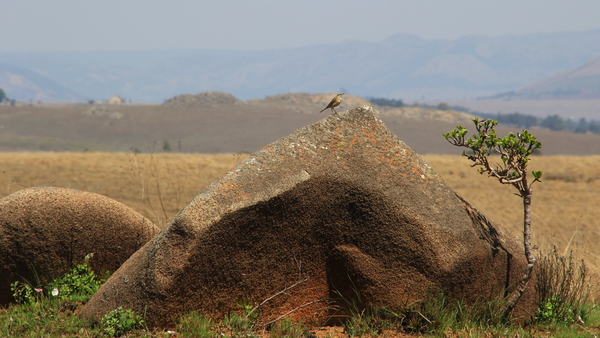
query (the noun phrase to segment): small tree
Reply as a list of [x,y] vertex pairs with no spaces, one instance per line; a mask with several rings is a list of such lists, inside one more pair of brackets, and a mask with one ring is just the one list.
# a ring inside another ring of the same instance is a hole
[[171,152],[172,150],[170,143],[168,140],[169,139],[165,139],[163,143],[163,151],[166,152]]
[[[502,311],[504,316],[510,315],[528,285],[536,260],[531,248],[531,212],[532,184],[541,180],[542,171],[532,171],[533,181],[529,182],[527,174],[527,165],[530,160],[529,156],[537,149],[541,148],[541,143],[537,141],[535,136],[524,130],[516,135],[511,132],[507,137],[498,138],[495,131],[495,127],[498,122],[494,120],[475,118],[473,121],[478,133],[465,140],[468,130],[460,126],[448,133],[443,134],[447,141],[456,146],[470,149],[471,153],[463,152],[463,155],[473,162],[472,167],[479,166],[478,172],[481,174],[486,173],[491,177],[498,179],[500,183],[514,186],[519,191],[516,195],[522,198],[524,211],[523,236],[524,251],[528,263],[525,269],[524,274],[509,297]],[[499,155],[502,162],[492,165],[489,156],[494,154]]]
[[6,95],[6,94],[2,88],[0,88],[0,103],[6,100],[8,100],[7,96]]
[[438,111],[439,110],[446,111],[450,109],[450,107],[447,103],[443,102],[441,103],[437,106]]

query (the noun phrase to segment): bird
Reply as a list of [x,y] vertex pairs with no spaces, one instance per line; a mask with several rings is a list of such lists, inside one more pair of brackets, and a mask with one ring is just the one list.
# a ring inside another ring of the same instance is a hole
[[342,98],[342,96],[346,93],[340,93],[336,95],[324,109],[319,112],[321,113],[327,109],[331,109],[336,115],[337,113],[334,108],[339,106],[341,104]]

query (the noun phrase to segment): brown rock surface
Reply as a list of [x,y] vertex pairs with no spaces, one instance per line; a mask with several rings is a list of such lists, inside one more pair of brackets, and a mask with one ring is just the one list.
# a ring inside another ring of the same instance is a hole
[[42,285],[60,276],[76,265],[82,263],[86,255],[93,252],[94,256],[90,261],[90,265],[97,274],[104,276],[105,271],[114,272],[138,249],[159,232],[159,228],[146,218],[123,204],[101,195],[69,189],[57,188],[29,188],[14,193],[0,200],[0,304],[6,304],[13,300],[10,283],[24,279],[32,283],[36,283],[35,272],[39,277]]
[[303,128],[265,147],[203,191],[171,221],[167,228],[137,252],[112,276],[83,309],[82,315],[98,318],[121,305],[145,314],[149,325],[168,326],[180,315],[193,309],[218,317],[239,309],[235,302],[249,300],[258,304],[300,280],[309,279],[267,302],[260,310],[263,323],[300,307],[293,315],[294,319],[321,325],[332,315],[330,300],[342,294],[345,299],[361,298],[377,305],[392,306],[421,299],[431,289],[443,290],[450,298],[485,299],[497,295],[520,278],[524,267],[520,244],[517,239],[506,236],[452,191],[429,165],[385,127],[374,110],[366,106],[333,115]]

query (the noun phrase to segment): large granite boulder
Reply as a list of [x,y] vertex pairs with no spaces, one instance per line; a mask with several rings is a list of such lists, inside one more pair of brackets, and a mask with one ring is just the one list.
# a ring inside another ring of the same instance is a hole
[[82,315],[97,318],[120,306],[144,313],[150,326],[169,326],[181,314],[194,309],[218,318],[240,308],[235,304],[243,300],[258,303],[277,295],[260,307],[261,322],[267,322],[291,311],[292,318],[308,323],[323,324],[332,316],[332,299],[360,299],[375,305],[392,306],[422,299],[431,289],[444,291],[450,298],[463,298],[468,302],[500,295],[521,277],[525,264],[520,243],[516,238],[509,237],[454,193],[425,161],[387,129],[372,108],[366,106],[327,117],[265,147],[208,187],[178,214],[162,232],[137,252],[112,276],[83,309]]
[[38,277],[42,285],[62,275],[78,264],[82,263],[86,254],[95,253],[89,262],[94,271],[102,277],[106,271],[115,271],[135,252],[161,230],[149,220],[125,205],[102,195],[63,188],[29,188],[14,193],[0,200],[0,303],[5,304],[13,300],[9,283],[26,280],[35,284]]

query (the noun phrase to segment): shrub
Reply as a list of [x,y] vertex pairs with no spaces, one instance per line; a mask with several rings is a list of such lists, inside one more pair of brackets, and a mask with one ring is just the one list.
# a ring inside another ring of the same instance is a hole
[[104,327],[103,332],[108,335],[114,337],[118,337],[136,329],[143,328],[144,324],[144,320],[131,309],[125,310],[121,307],[118,308],[108,313],[101,319],[101,323]]
[[86,302],[98,290],[102,283],[88,264],[89,259],[93,257],[93,253],[86,255],[83,263],[79,264],[66,274],[55,280],[49,285],[50,293],[54,296],[58,296],[63,299],[67,299],[73,301]]
[[538,276],[536,289],[540,297],[540,305],[536,314],[535,320],[541,323],[556,322],[569,324],[578,321],[583,321],[582,317],[586,317],[583,309],[584,303],[588,297],[588,293],[586,287],[588,283],[587,268],[582,260],[578,268],[574,262],[572,253],[567,257],[558,255],[555,246],[553,251],[541,258],[538,267]]

